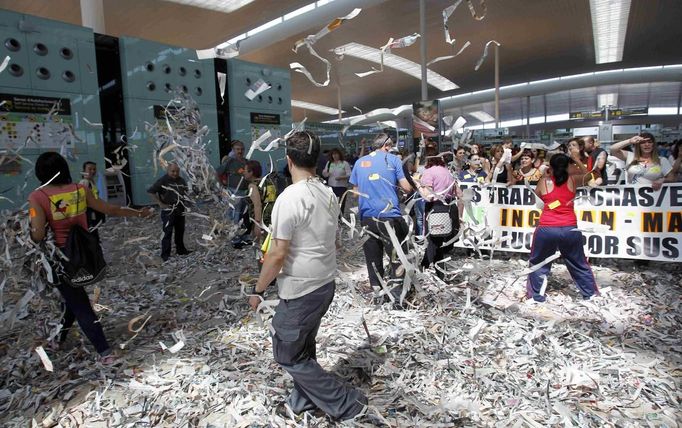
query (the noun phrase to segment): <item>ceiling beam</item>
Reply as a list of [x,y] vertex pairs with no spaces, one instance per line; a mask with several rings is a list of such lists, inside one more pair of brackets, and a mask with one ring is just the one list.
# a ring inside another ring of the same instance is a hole
[[316,31],[326,25],[332,20],[336,18],[347,14],[357,7],[362,8],[369,8],[385,2],[387,0],[337,0],[317,8],[311,11],[285,21],[273,27],[258,33],[239,42],[239,54],[244,55],[267,47],[271,45],[310,30]]
[[[682,65],[675,66],[638,68],[610,70],[573,76],[565,76],[561,78],[549,79],[504,87],[500,88],[500,99],[533,96],[588,87],[623,84],[674,81],[682,81]],[[495,95],[494,88],[440,99],[442,110],[494,101]]]

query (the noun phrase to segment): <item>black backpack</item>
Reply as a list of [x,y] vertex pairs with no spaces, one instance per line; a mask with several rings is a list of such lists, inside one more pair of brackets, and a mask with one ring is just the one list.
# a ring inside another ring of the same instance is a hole
[[73,287],[80,288],[100,281],[104,275],[106,266],[101,247],[97,238],[81,226],[77,224],[71,227],[66,245],[61,249],[67,259],[61,260],[61,276],[65,283]]

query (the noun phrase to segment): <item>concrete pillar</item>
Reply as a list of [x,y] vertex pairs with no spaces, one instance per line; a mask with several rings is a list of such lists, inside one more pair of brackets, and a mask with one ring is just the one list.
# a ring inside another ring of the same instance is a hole
[[80,0],[82,25],[86,27],[92,28],[95,33],[105,34],[105,24],[103,0]]

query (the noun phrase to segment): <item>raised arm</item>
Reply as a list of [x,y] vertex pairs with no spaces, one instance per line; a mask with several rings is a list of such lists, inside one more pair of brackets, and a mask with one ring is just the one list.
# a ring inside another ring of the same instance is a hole
[[629,145],[639,144],[640,143],[649,140],[638,135],[625,140],[624,140],[614,144],[609,148],[610,154],[624,161],[628,160],[627,159],[627,153],[624,151],[622,149]]

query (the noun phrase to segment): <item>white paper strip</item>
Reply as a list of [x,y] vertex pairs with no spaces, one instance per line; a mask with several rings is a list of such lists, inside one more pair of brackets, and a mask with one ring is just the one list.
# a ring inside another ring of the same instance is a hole
[[53,372],[54,369],[51,361],[47,355],[43,347],[42,346],[38,346],[35,350],[37,354],[38,354],[45,369],[50,372]]

